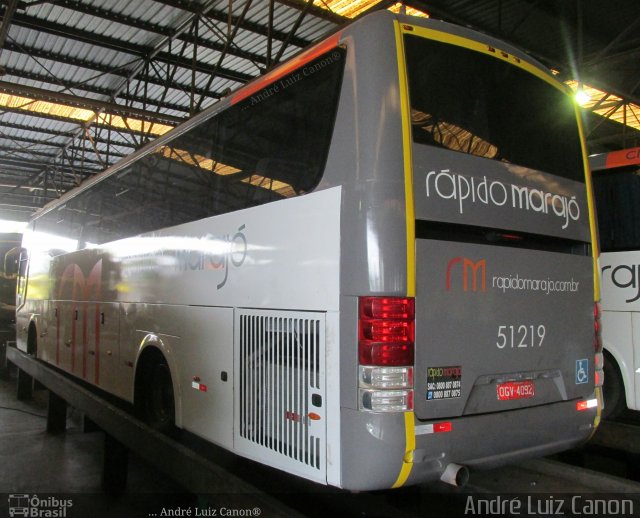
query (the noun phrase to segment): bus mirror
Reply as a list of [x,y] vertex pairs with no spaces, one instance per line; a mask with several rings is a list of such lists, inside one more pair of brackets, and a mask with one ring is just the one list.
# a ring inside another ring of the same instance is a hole
[[20,247],[14,247],[8,251],[5,255],[4,260],[4,272],[6,277],[16,277],[19,271],[20,261],[21,254],[27,250]]

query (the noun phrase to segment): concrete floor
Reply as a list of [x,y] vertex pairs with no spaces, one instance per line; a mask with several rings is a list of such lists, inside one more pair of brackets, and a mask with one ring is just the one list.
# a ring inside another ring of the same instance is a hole
[[97,518],[114,516],[127,518],[131,517],[161,515],[162,508],[171,509],[190,505],[192,497],[183,493],[179,486],[130,455],[127,488],[124,494],[116,496],[107,495],[102,490],[102,464],[104,436],[100,431],[82,432],[82,415],[72,409],[68,411],[67,432],[53,435],[46,432],[46,419],[48,392],[44,390],[35,391],[33,401],[17,401],[15,379],[0,379],[0,516],[9,516],[9,508],[21,504],[13,495],[26,495],[44,502],[30,501],[42,509],[55,511],[61,508],[60,501],[70,500],[72,505],[56,516]]
[[[225,516],[224,511],[242,511],[242,501],[229,505],[230,495],[210,495],[199,499],[184,492],[180,486],[130,454],[126,491],[117,497],[102,492],[102,473],[104,434],[98,431],[84,432],[80,413],[69,408],[66,432],[54,435],[46,432],[47,390],[36,391],[31,401],[17,401],[15,379],[0,378],[0,518],[7,516],[21,504],[35,502],[43,510],[59,511],[47,515],[74,518],[128,518],[166,516]],[[521,466],[513,466],[486,472],[474,472],[464,492],[446,487],[424,485],[395,491],[356,495],[315,485],[230,455],[226,462],[239,477],[254,484],[261,483],[270,494],[298,492],[300,496],[288,499],[287,503],[308,516],[320,517],[335,515],[365,517],[418,516],[451,516],[446,512],[451,504],[457,510],[464,509],[466,494],[495,495],[503,492],[524,495],[530,492],[554,493],[560,491],[590,493],[602,487],[602,476],[592,485],[572,473],[569,478]],[[618,479],[612,479],[606,489],[612,493],[630,491],[637,494],[637,486],[625,490]],[[257,516],[268,518],[269,513],[226,514],[226,516]],[[19,499],[15,495],[29,495],[29,499]],[[60,506],[68,500],[71,506],[66,508]]]

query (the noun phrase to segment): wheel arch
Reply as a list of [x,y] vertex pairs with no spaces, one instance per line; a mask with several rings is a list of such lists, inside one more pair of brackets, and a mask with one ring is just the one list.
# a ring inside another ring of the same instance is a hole
[[156,361],[164,361],[168,366],[171,377],[174,395],[175,424],[177,428],[182,428],[182,394],[178,366],[173,353],[173,349],[172,345],[166,337],[161,337],[154,334],[147,334],[139,345],[134,366],[134,374],[132,387],[131,400],[135,407],[136,403],[136,396],[140,387],[139,383],[142,377],[142,373],[145,366]]
[[[628,408],[632,409],[636,409],[634,380],[630,377],[629,364],[629,360],[623,353],[614,343],[608,341],[603,344],[603,355],[612,361],[622,380],[625,394],[625,402]],[[631,373],[633,373],[633,364],[631,364]]]

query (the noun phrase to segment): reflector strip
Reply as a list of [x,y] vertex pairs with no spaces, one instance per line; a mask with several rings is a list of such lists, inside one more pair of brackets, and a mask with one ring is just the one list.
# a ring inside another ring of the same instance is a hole
[[417,426],[415,430],[416,435],[420,435],[438,433],[451,432],[453,429],[451,422],[439,422],[441,423],[436,423]]
[[598,399],[596,398],[593,399],[580,401],[576,403],[576,408],[578,411],[582,411],[597,407]]
[[193,382],[192,383],[192,388],[199,391],[206,392],[207,392],[207,386],[199,383],[195,381]]

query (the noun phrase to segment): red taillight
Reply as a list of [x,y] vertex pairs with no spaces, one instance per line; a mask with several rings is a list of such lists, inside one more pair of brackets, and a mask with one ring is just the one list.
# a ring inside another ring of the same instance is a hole
[[415,313],[415,304],[413,298],[385,297],[359,297],[360,317],[362,319],[394,319],[413,320]]
[[360,297],[359,302],[359,361],[360,365],[397,366],[414,365],[414,345],[415,333],[414,329],[415,309],[414,299],[410,298],[388,297]]
[[594,305],[594,349],[596,353],[601,352],[603,347],[602,341],[601,320],[601,308],[600,303],[596,302]]
[[598,400],[599,399],[595,398],[594,399],[578,401],[576,404],[576,410],[579,411],[583,411],[595,408],[597,408]]
[[436,423],[432,426],[434,426],[434,433],[449,432],[453,431],[452,430],[452,423],[450,422],[439,422],[441,423]]

